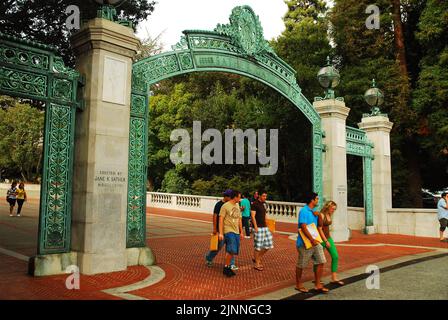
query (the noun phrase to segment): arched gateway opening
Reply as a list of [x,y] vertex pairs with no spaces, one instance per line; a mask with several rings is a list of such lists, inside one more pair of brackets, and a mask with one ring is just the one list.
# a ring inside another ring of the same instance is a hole
[[133,63],[139,42],[129,25],[99,11],[98,17],[85,23],[81,29],[72,35],[71,40],[76,59],[76,70],[68,69],[58,56],[55,48],[0,34],[0,94],[42,101],[46,103],[42,181],[38,227],[38,242],[37,255],[30,258],[29,271],[36,276],[66,273],[67,267],[77,266],[82,274],[93,274],[125,270],[127,266],[154,264],[154,257],[150,249],[146,247],[146,215],[148,140],[148,107],[150,87],[163,80],[180,75],[196,72],[224,72],[251,78],[273,89],[298,108],[310,123],[312,152],[312,189],[323,195],[322,169],[323,155],[323,125],[318,112],[304,96],[296,81],[294,70],[277,56],[264,38],[260,21],[249,6],[233,8],[229,24],[219,25],[212,31],[187,30],[172,51],[149,57]]
[[149,57],[134,63],[132,70],[131,116],[130,125],[128,200],[127,233],[127,248],[146,246],[146,210],[147,144],[148,103],[150,86],[163,80],[180,75],[195,72],[208,72],[212,71],[232,73],[252,78],[274,89],[282,95],[301,111],[310,122],[312,130],[312,166],[313,188],[315,192],[322,194],[322,134],[320,116],[302,93],[296,81],[295,72],[291,67],[278,57],[263,36],[263,32],[259,19],[248,5],[234,8],[230,17],[230,24],[219,25],[212,31],[186,30],[179,43],[174,46],[172,51]]

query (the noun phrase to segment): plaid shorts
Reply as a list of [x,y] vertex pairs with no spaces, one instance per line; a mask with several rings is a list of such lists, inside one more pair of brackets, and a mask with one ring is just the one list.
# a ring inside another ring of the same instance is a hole
[[260,251],[264,249],[271,249],[274,247],[273,244],[273,239],[272,234],[267,227],[261,227],[263,228],[258,228],[258,232],[254,232],[254,244],[255,250]]
[[312,257],[315,265],[322,264],[326,263],[326,260],[324,252],[322,245],[318,245],[306,250],[303,246],[297,248],[299,253],[298,261],[297,263],[297,267],[303,269],[306,267]]

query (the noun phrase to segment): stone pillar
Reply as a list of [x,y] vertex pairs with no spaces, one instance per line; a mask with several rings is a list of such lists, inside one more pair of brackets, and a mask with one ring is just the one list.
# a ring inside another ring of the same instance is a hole
[[347,204],[347,186],[346,123],[346,119],[349,113],[350,109],[346,107],[344,102],[334,99],[325,99],[327,100],[315,101],[313,105],[321,118],[322,124],[322,128],[325,133],[324,143],[327,148],[323,155],[323,196],[319,195],[322,202],[332,200],[336,202],[338,207],[333,218],[332,231],[332,238],[336,241],[345,241],[349,239]]
[[374,232],[381,233],[388,233],[387,210],[392,208],[392,192],[391,169],[390,136],[390,132],[393,126],[388,117],[384,115],[363,117],[360,124],[358,124],[359,128],[365,131],[368,139],[374,144],[373,153],[374,158],[372,162],[372,181],[373,213],[373,218],[374,230],[367,230],[369,234]]
[[138,40],[135,36],[132,29],[104,19],[97,18],[90,21],[78,32],[72,36],[71,41],[76,57],[76,68],[85,78],[84,96],[85,110],[78,112],[76,121],[72,227],[72,250],[77,252],[78,265],[82,274],[92,274],[125,270],[127,266],[126,238],[129,128],[132,60],[137,50]]

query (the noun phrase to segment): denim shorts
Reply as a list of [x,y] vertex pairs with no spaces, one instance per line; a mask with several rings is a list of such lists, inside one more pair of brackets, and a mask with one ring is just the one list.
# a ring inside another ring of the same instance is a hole
[[240,235],[232,232],[229,232],[224,235],[226,246],[226,252],[230,254],[237,255],[239,254],[240,240]]

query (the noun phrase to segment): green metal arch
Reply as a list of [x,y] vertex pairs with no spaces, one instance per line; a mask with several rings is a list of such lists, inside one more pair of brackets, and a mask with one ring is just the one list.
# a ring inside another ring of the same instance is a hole
[[72,184],[74,149],[75,123],[76,109],[82,109],[83,104],[77,96],[78,89],[84,83],[81,75],[76,71],[65,66],[62,58],[58,56],[55,48],[35,42],[0,33],[0,94],[29,99],[33,99],[45,102],[45,122],[43,152],[43,164],[39,211],[38,244],[38,254],[66,253],[70,251],[71,245]]
[[150,86],[169,78],[180,75],[195,72],[207,72],[214,71],[232,73],[252,78],[274,89],[285,97],[305,115],[312,125],[313,167],[313,190],[322,195],[322,154],[323,148],[322,139],[321,120],[319,115],[311,104],[302,93],[295,76],[295,70],[276,55],[268,42],[264,39],[260,21],[248,5],[234,8],[230,17],[230,24],[217,26],[213,31],[193,30],[186,30],[179,43],[172,47],[173,51],[152,56],[141,60],[133,64],[132,75],[132,87],[129,160],[128,199],[128,216],[127,243],[128,247],[145,246],[145,225],[146,191],[145,186],[146,180],[148,96]]

